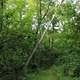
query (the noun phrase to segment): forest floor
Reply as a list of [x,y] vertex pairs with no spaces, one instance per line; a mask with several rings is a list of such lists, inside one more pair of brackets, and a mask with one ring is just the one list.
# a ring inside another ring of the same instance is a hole
[[38,72],[28,74],[26,79],[24,80],[80,80],[80,78],[77,78],[69,76],[64,76],[62,67],[52,67],[52,68],[45,70],[41,70]]

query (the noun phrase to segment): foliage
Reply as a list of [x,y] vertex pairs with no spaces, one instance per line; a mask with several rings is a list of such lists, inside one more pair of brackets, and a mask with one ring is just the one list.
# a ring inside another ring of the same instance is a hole
[[[34,72],[34,74],[37,70],[44,69],[49,69],[53,64],[54,66],[56,65],[61,67],[61,71],[63,67],[63,71],[60,76],[61,79],[59,80],[65,80],[65,78],[61,78],[63,74],[65,76],[70,76],[70,80],[76,80],[71,77],[79,77],[80,77],[80,54],[80,13],[78,9],[80,5],[76,2],[75,4],[66,0],[63,0],[61,3],[59,2],[56,3],[56,1],[48,0],[6,0],[1,0],[0,3],[0,80],[23,80],[23,75],[25,79],[25,75],[32,72]],[[38,43],[38,46],[37,46],[33,56],[32,57],[28,65],[28,66],[29,67],[25,66],[29,58],[32,54],[34,50],[37,43]],[[26,69],[29,72],[25,73]],[[52,75],[52,72],[49,74]],[[26,67],[25,69],[23,68]],[[59,68],[58,66],[58,68],[57,71]],[[45,31],[46,29],[46,33]],[[43,39],[42,37],[43,35]]]

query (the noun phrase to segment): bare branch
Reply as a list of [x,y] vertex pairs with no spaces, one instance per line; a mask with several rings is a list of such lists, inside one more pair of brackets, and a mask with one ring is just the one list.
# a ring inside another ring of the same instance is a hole
[[43,16],[42,19],[43,20],[48,13],[49,11],[49,7],[51,3],[52,2],[49,2],[47,10]]

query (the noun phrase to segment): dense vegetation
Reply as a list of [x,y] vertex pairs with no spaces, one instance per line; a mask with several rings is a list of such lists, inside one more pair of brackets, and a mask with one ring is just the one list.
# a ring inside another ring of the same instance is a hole
[[80,1],[78,0],[0,0],[0,80],[80,80]]

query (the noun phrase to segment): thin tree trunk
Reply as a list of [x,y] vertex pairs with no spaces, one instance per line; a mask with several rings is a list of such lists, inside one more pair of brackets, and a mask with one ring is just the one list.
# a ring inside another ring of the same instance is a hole
[[4,4],[4,0],[1,0],[0,3],[0,33],[2,31],[3,25],[3,14]]

